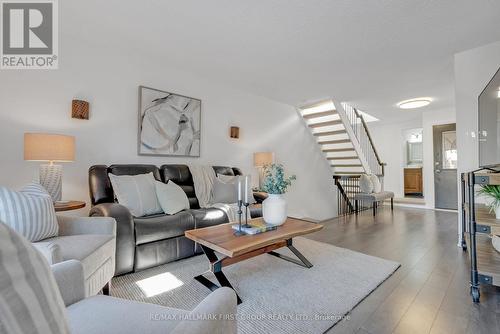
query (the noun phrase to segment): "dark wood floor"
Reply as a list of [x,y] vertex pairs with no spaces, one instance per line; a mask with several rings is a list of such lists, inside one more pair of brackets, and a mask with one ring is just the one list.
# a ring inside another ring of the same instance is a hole
[[367,211],[360,215],[334,219],[325,223],[325,228],[309,238],[329,243],[364,253],[396,261],[402,264],[399,269],[351,312],[348,319],[344,320],[331,329],[328,333],[354,333],[367,334],[390,333],[448,333],[452,334],[467,333],[500,333],[500,289],[493,287],[481,287],[481,304],[472,303],[468,290],[469,275],[467,255],[457,245],[457,213],[450,212],[405,208],[395,208],[394,213],[388,208],[382,208],[375,218]]

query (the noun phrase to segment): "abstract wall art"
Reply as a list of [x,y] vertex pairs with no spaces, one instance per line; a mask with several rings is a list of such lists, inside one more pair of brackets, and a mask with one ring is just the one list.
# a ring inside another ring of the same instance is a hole
[[143,155],[166,156],[177,156],[200,157],[200,151],[201,105],[201,100],[142,86],[139,86],[139,120],[138,143],[138,154]]

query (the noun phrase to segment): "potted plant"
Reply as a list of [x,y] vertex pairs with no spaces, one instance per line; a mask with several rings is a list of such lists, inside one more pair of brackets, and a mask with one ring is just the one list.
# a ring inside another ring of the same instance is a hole
[[490,202],[488,205],[489,209],[490,207],[490,212],[495,212],[496,219],[500,219],[500,186],[492,185],[483,185],[479,191],[479,194],[484,196],[490,200]]
[[264,166],[264,179],[262,189],[270,195],[262,202],[263,218],[266,223],[274,225],[281,225],[287,220],[287,203],[283,196],[283,195],[291,185],[293,180],[297,180],[295,175],[286,177],[284,171],[283,165],[279,164],[271,164]]

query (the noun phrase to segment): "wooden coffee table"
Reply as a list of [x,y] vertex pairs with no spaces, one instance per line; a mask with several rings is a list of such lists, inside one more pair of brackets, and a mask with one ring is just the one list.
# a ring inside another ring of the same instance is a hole
[[[292,238],[321,230],[324,226],[307,221],[294,218],[287,218],[286,222],[275,230],[253,235],[234,236],[234,231],[231,226],[235,223],[223,224],[199,229],[189,230],[184,233],[186,237],[200,244],[210,264],[210,270],[216,278],[220,286],[213,283],[202,274],[195,277],[196,280],[208,288],[213,291],[221,286],[229,287],[234,289],[227,278],[223,273],[222,268],[247,259],[266,253],[308,268],[314,266],[292,245]],[[297,257],[297,260],[273,251],[283,247],[288,247],[293,254]],[[238,304],[242,302],[238,295]],[[260,220],[263,218],[258,218],[255,220]],[[220,256],[215,253],[220,253]]]

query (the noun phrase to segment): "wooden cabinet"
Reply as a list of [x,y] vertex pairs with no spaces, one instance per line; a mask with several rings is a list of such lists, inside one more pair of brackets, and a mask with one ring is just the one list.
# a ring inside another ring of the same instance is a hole
[[422,168],[404,168],[404,194],[422,194],[423,190],[422,179]]

